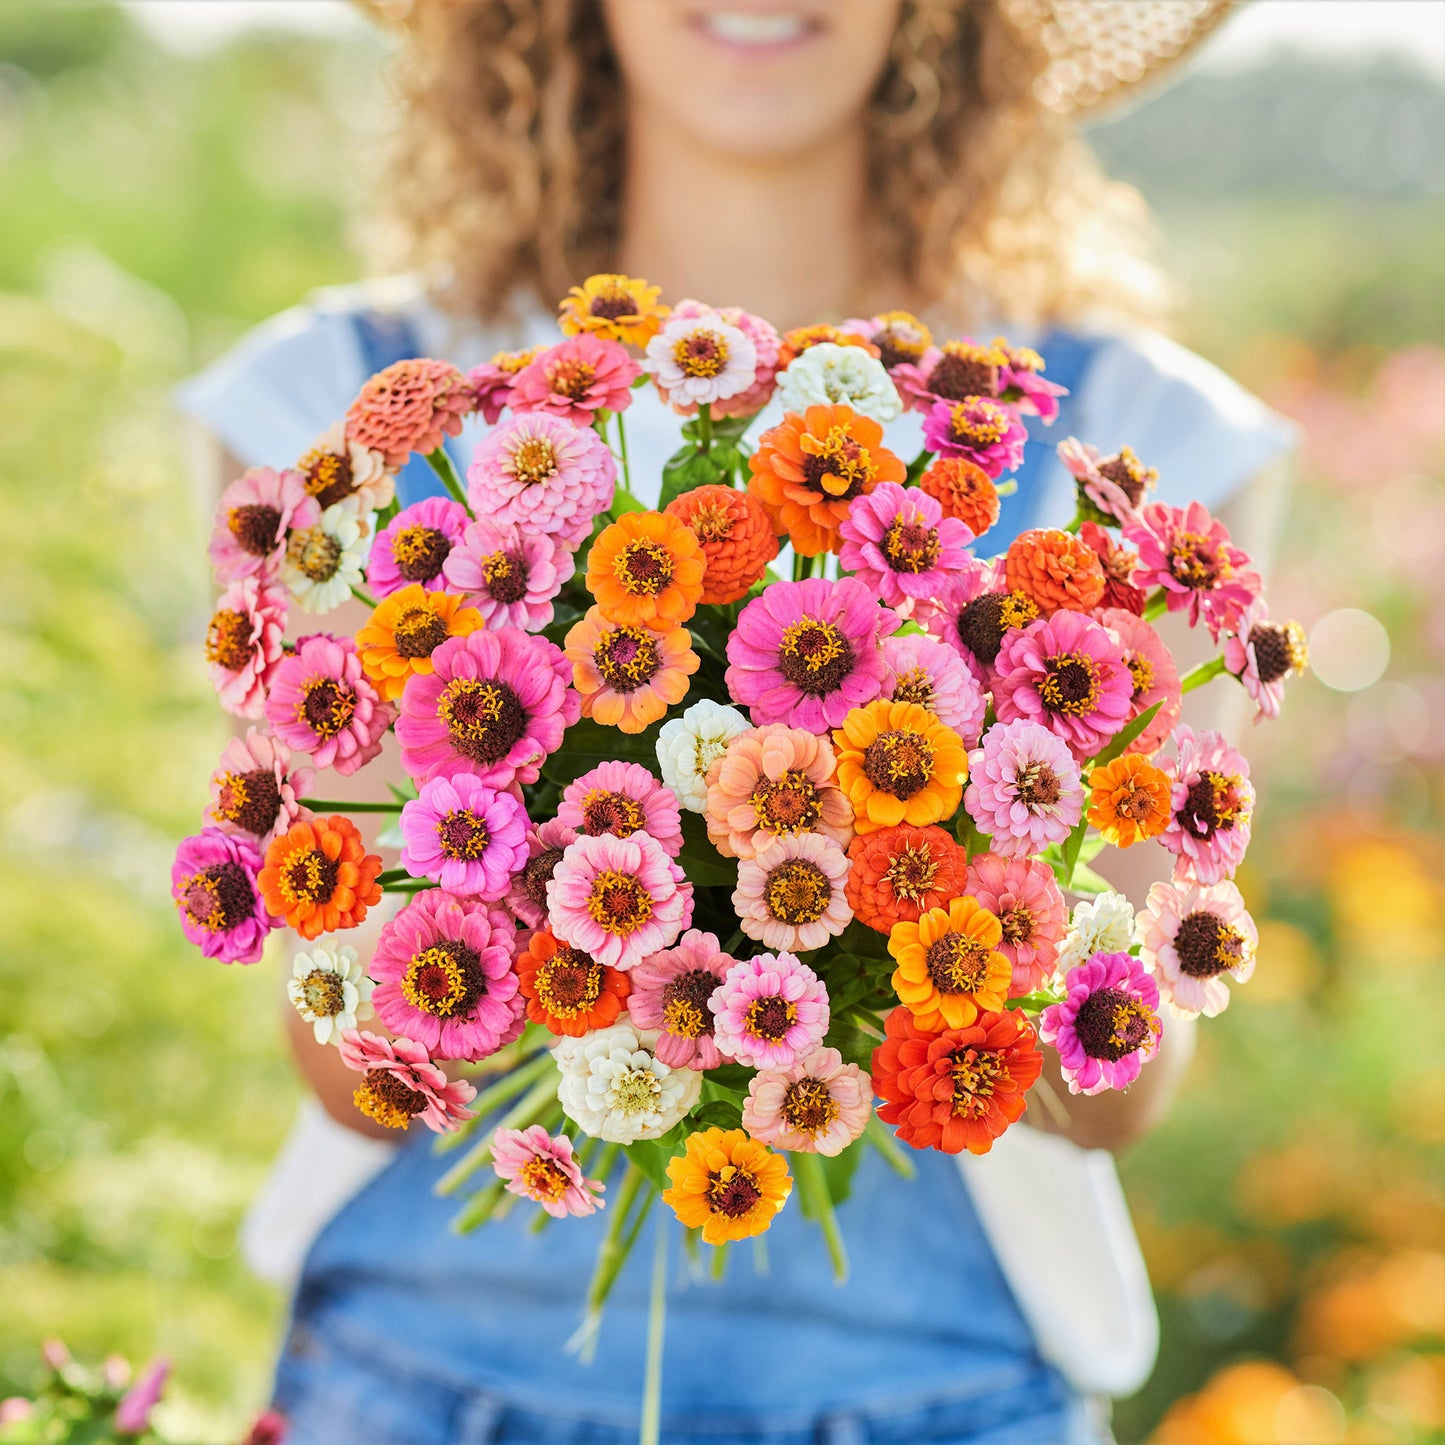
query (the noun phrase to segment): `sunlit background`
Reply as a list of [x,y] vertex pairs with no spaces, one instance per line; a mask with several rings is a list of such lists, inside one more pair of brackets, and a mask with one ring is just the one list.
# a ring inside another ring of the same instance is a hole
[[[0,1398],[34,1383],[41,1337],[59,1333],[78,1354],[170,1355],[177,1370],[164,1428],[181,1440],[233,1440],[263,1398],[283,1301],[248,1275],[236,1247],[239,1220],[286,1127],[298,1092],[281,1050],[272,977],[203,962],[176,929],[165,883],[175,838],[193,828],[224,728],[200,664],[207,595],[204,516],[167,390],[257,320],[359,270],[346,221],[357,157],[383,103],[378,38],[342,4],[173,0],[125,8],[8,2],[0,10],[0,1001]],[[1445,1021],[1441,1006],[1445,847],[1439,827],[1445,740],[1445,7],[1433,0],[1265,0],[1220,33],[1177,87],[1095,127],[1099,151],[1154,203],[1187,294],[1175,331],[1305,425],[1307,441],[1270,594],[1275,616],[1297,616],[1309,630],[1316,675],[1292,688],[1284,720],[1245,739],[1264,796],[1243,887],[1261,921],[1260,966],[1225,1017],[1207,1028],[1185,1098],[1168,1125],[1124,1162],[1124,1174],[1160,1300],[1165,1339],[1154,1379],[1116,1414],[1121,1442],[1402,1445],[1445,1440]]]

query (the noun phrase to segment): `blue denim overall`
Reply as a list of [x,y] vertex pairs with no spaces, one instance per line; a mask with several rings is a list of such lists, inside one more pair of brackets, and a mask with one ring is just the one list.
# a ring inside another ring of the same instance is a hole
[[[432,1187],[449,1163],[422,1133],[342,1209],[315,1241],[305,1265],[276,1379],[275,1403],[291,1420],[290,1445],[633,1445],[638,1430],[654,1229],[673,1229],[663,1380],[663,1445],[1086,1445],[1093,1440],[1082,1403],[1043,1359],[998,1266],[953,1160],[928,1150],[912,1154],[919,1177],[904,1181],[871,1149],[859,1164],[852,1196],[837,1211],[853,1268],[846,1286],[835,1285],[821,1234],[796,1206],[782,1211],[766,1236],[767,1273],[757,1273],[749,1246],[734,1246],[722,1282],[691,1278],[676,1242],[680,1232],[665,1210],[655,1210],[607,1305],[595,1361],[585,1366],[563,1348],[576,1326],[606,1215],[559,1221],[534,1234],[526,1206],[464,1238],[450,1231],[456,1200],[437,1198]],[[1029,445],[1018,494],[1004,499],[998,545],[1030,524],[1032,471],[1053,443]],[[412,352],[410,338],[371,318],[360,318],[358,327],[369,372]],[[1055,336],[1046,345],[1051,377],[1076,388],[1092,348],[1070,336]],[[429,472],[402,474],[403,502],[434,492]],[[1054,434],[1068,435],[1068,399]]]

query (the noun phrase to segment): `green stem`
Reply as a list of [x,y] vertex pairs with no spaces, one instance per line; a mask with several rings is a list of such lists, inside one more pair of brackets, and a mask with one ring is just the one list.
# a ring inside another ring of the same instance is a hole
[[906,483],[915,483],[927,469],[935,454],[925,446],[908,466],[905,479]]
[[727,1266],[729,1249],[727,1241],[713,1247],[709,1267],[709,1276],[713,1282],[720,1282],[725,1278]]
[[1167,609],[1167,594],[1163,588],[1159,588],[1147,599],[1143,613],[1143,620],[1151,622],[1164,615]]
[[497,1129],[523,1128],[531,1124],[556,1098],[557,1086],[553,1077],[543,1077],[522,1099],[484,1138],[476,1143],[434,1186],[434,1192],[440,1196],[454,1193],[481,1168],[491,1162],[493,1139]]
[[1224,657],[1220,656],[1201,663],[1188,671],[1180,680],[1181,693],[1187,693],[1207,683],[1227,670]]
[[1067,533],[1076,534],[1080,531],[1084,518],[1082,510],[1076,510],[1075,514],[1071,520],[1061,529]]
[[765,1235],[761,1234],[754,1237],[753,1244],[754,1270],[759,1277],[766,1277],[770,1274],[768,1250]]
[[904,1178],[911,1179],[916,1176],[916,1167],[901,1150],[894,1136],[875,1114],[870,1117],[865,1130],[865,1137],[870,1144],[875,1147],[894,1170]]
[[315,812],[399,814],[403,805],[399,802],[368,802],[328,800],[305,797],[300,800],[306,807]]
[[793,563],[793,582],[799,582],[804,580],[810,575],[811,565],[811,559],[795,552]]
[[[556,1067],[549,1051],[544,1050],[540,1055],[531,1059],[478,1093],[469,1106],[478,1121],[483,1121],[548,1075],[548,1071]],[[458,1132],[442,1136],[435,1147],[438,1153],[448,1152],[458,1146],[462,1140]]]
[[451,1229],[458,1234],[470,1233],[491,1219],[507,1197],[504,1181],[497,1179],[478,1191],[451,1221]]
[[[568,1348],[576,1351],[584,1363],[590,1363],[595,1351],[603,1307],[636,1239],[656,1192],[644,1172],[629,1161],[616,1198],[608,1206],[609,1217],[607,1232],[598,1254],[587,1293],[584,1317],[581,1325],[568,1343]],[[628,1218],[644,1186],[649,1191],[643,1200],[631,1229],[627,1228]]]
[[382,871],[375,880],[382,888],[402,886],[414,883],[424,887],[430,887],[434,886],[429,880],[417,879],[403,868]]
[[426,459],[453,498],[465,507],[471,515],[466,493],[461,480],[451,459],[444,446],[440,446],[426,455]]
[[623,413],[619,410],[616,414],[616,422],[620,457],[622,465],[625,489],[630,495],[632,491],[628,447]]
[[713,432],[710,403],[700,403],[698,407],[697,421],[698,443],[698,451],[700,455],[709,455],[713,440]]
[[836,1284],[841,1285],[848,1279],[849,1267],[847,1253],[838,1224],[821,1156],[815,1153],[800,1152],[794,1155],[799,1181],[808,1200],[811,1211],[817,1218],[827,1244]]
[[663,1351],[665,1337],[668,1230],[666,1218],[660,1218],[656,1229],[646,1349],[643,1400],[639,1445],[659,1445]]
[[369,609],[375,609],[378,603],[362,588],[353,584],[350,589],[354,597],[365,606]]

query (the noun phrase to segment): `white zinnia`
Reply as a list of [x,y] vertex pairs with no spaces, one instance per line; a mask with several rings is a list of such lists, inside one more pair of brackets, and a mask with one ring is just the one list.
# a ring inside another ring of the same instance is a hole
[[394,476],[386,467],[382,454],[345,437],[345,419],[339,419],[317,439],[312,448],[297,462],[297,469],[310,477],[317,473],[328,456],[341,462],[342,475],[351,492],[344,500],[351,502],[363,513],[382,510],[390,504],[395,494]]
[[896,388],[881,361],[859,347],[826,342],[810,347],[797,357],[778,378],[777,396],[785,410],[802,413],[811,405],[846,404],[857,412],[882,424],[893,420],[902,412],[902,403]]
[[296,954],[293,965],[293,977],[287,982],[290,1001],[304,1020],[313,1024],[315,1040],[321,1044],[339,1043],[342,1030],[357,1028],[358,1022],[373,1017],[371,996],[374,985],[359,962],[356,949],[350,946],[318,943],[309,951]]
[[702,1072],[687,1068],[672,1068],[655,1057],[653,1049],[661,1031],[638,1031],[624,1014],[615,1025],[574,1038],[562,1038],[552,1050],[562,1077],[557,1094],[566,1115],[588,1134],[619,1145],[662,1136],[683,1118],[701,1097]]
[[674,318],[648,343],[642,369],[651,375],[671,405],[708,404],[731,397],[750,388],[756,380],[756,349],[752,340],[742,331],[713,316]]
[[707,795],[707,774],[713,763],[725,754],[728,741],[750,728],[748,720],[737,708],[704,699],[687,708],[681,717],[669,720],[661,727],[656,745],[656,752],[663,780],[684,807],[699,814],[705,812]]
[[314,527],[295,530],[290,535],[279,575],[301,607],[313,613],[329,612],[350,599],[353,587],[361,585],[373,535],[371,514],[361,514],[352,500],[328,506]]
[[1128,952],[1134,939],[1135,922],[1133,907],[1122,894],[1108,890],[1091,900],[1084,900],[1075,905],[1069,926],[1056,958],[1056,968],[1061,975],[1086,961],[1096,953]]

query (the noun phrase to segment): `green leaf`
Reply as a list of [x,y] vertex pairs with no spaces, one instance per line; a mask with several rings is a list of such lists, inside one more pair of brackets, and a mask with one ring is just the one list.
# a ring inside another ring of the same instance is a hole
[[1156,715],[1162,705],[1162,698],[1134,719],[1118,732],[1108,745],[1090,760],[1091,765],[1096,766],[1106,764],[1121,756],[1127,747],[1144,732]]
[[888,936],[856,920],[851,921],[837,941],[838,950],[861,959],[882,960],[888,962],[891,971],[892,960],[888,950]]
[[671,1182],[666,1170],[668,1162],[684,1149],[687,1130],[685,1120],[659,1139],[638,1141],[625,1147],[623,1152],[630,1161],[645,1173],[649,1180],[660,1189],[670,1188]]
[[686,809],[682,817],[683,847],[677,859],[686,878],[696,886],[735,888],[737,880],[737,860],[723,858],[708,838],[705,825],[700,815]]
[[613,727],[605,727],[584,717],[568,728],[561,747],[542,764],[543,776],[562,786],[605,761],[622,759],[641,763],[657,774],[656,741],[661,724],[656,724],[640,733],[630,734]]
[[733,1129],[741,1126],[742,1108],[738,1102],[730,1099],[719,1099],[699,1106],[693,1110],[690,1119],[702,1127],[718,1127],[724,1129]]
[[1109,881],[1081,862],[1075,867],[1070,886],[1071,891],[1078,894],[1095,895],[1110,891],[1114,888]]

